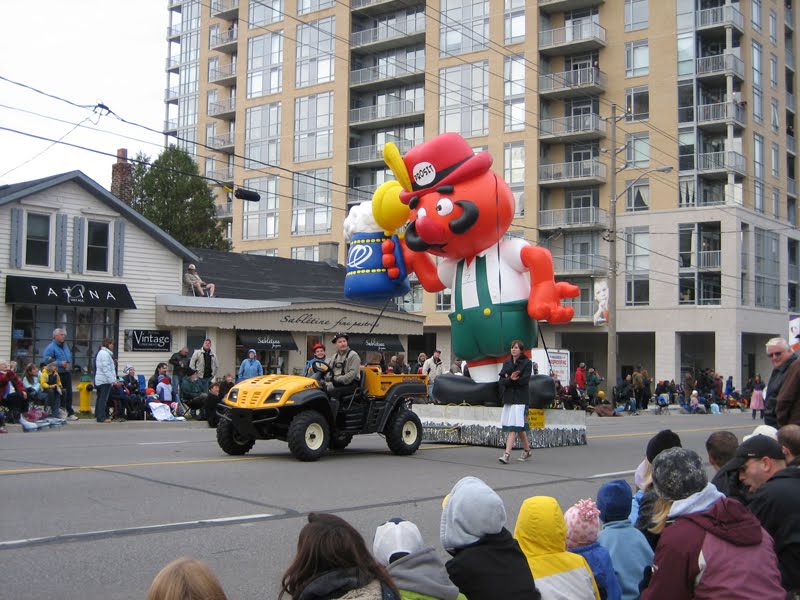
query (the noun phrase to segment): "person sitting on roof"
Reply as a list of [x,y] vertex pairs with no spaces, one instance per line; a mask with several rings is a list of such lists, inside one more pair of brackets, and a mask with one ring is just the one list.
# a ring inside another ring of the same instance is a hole
[[194,296],[207,297],[213,297],[215,292],[215,284],[204,282],[197,272],[195,264],[189,264],[187,267],[187,271],[182,278],[187,289],[187,295],[192,292]]

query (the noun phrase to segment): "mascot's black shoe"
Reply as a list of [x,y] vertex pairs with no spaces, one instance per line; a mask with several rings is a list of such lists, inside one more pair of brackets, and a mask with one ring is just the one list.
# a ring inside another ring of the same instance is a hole
[[[502,404],[499,394],[499,386],[497,382],[476,382],[468,377],[451,374],[443,374],[435,379],[431,392],[432,396],[436,404],[465,404],[495,407]],[[555,399],[555,381],[546,374],[532,375],[529,384],[529,407],[534,408],[545,408],[551,406]]]
[[498,382],[476,382],[468,377],[447,373],[439,376],[435,379],[431,392],[432,396],[436,404],[462,404],[492,406],[500,406],[500,400],[498,394]]

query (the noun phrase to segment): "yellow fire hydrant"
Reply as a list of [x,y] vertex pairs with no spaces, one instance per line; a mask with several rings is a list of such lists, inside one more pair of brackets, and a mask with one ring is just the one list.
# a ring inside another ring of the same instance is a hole
[[77,387],[79,392],[80,404],[80,413],[91,413],[91,393],[94,388],[92,381],[92,377],[88,374],[83,374]]

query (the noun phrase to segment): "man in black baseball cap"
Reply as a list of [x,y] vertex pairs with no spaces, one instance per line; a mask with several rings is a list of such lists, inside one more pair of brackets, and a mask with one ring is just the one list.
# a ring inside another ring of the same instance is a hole
[[756,435],[738,446],[734,459],[728,464],[734,467],[738,467],[740,480],[754,493],[748,505],[752,513],[758,518],[762,525],[773,538],[781,575],[781,583],[788,593],[800,593],[800,531],[800,504],[797,500],[800,496],[800,469],[796,467],[787,467],[780,444],[776,440],[764,435]]

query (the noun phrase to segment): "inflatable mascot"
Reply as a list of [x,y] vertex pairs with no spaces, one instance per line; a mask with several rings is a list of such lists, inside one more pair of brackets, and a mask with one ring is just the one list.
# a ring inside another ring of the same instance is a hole
[[[579,288],[566,282],[555,282],[552,257],[548,249],[531,245],[523,239],[504,237],[515,215],[515,201],[509,186],[490,170],[493,160],[489,152],[474,153],[468,143],[456,133],[445,133],[410,149],[403,157],[391,142],[383,148],[384,161],[398,180],[384,183],[374,193],[370,208],[375,223],[345,224],[345,236],[351,241],[345,294],[352,298],[390,297],[393,288],[406,289],[400,281],[414,272],[425,290],[434,293],[449,287],[452,291],[451,331],[453,352],[466,361],[472,378],[438,377],[432,394],[441,402],[454,398],[476,404],[496,404],[496,399],[478,400],[496,393],[497,376],[513,339],[521,339],[528,348],[537,345],[537,319],[559,324],[572,320],[574,308],[561,305],[561,299],[579,296]],[[349,277],[376,274],[382,278],[380,283],[364,281],[364,286]],[[366,274],[361,266],[368,254],[372,266]],[[356,239],[360,237],[373,244],[368,249]],[[376,243],[380,244],[380,258],[378,262]]]

